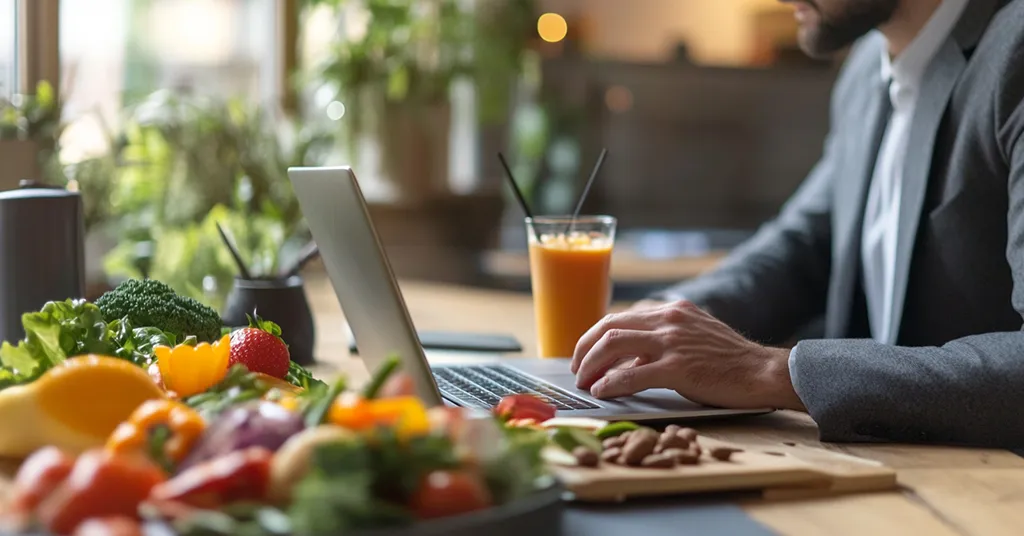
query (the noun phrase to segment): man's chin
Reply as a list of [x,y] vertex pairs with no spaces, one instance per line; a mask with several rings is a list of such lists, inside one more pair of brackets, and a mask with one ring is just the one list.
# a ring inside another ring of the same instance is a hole
[[818,28],[814,28],[801,26],[798,33],[798,43],[802,51],[813,59],[825,60],[831,58],[844,47],[831,46],[823,40]]

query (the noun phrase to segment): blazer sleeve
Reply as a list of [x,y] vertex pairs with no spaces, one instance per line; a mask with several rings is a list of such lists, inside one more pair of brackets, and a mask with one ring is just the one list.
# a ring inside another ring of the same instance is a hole
[[[795,390],[818,425],[822,440],[839,442],[876,441],[921,442],[1014,448],[1024,447],[1024,425],[1020,416],[1024,403],[1024,330],[976,335],[954,340],[940,347],[896,347],[860,340],[812,340],[800,342],[790,354],[790,371]],[[1019,89],[997,134],[1003,157],[1008,165],[1007,259],[1014,282],[1012,305],[1024,318],[1024,71]]]

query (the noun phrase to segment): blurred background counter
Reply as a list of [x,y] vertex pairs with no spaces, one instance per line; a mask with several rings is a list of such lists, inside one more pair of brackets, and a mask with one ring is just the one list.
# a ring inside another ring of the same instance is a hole
[[773,216],[817,160],[828,125],[828,98],[838,63],[810,61],[797,50],[792,10],[772,0],[69,0],[0,0],[0,190],[27,178],[78,188],[85,200],[89,281],[97,291],[125,277],[149,275],[216,306],[221,304],[236,271],[214,228],[219,221],[237,238],[252,272],[269,274],[293,257],[309,238],[284,170],[291,165],[354,165],[398,274],[408,279],[526,290],[522,212],[512,203],[495,154],[504,151],[536,214],[569,213],[599,152],[606,146],[611,153],[583,211],[617,216],[621,226],[614,271],[621,300],[710,269],[728,250]]

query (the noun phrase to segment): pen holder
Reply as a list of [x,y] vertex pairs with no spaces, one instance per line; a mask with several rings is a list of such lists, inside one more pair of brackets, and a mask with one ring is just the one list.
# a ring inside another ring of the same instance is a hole
[[224,325],[231,327],[244,327],[248,325],[247,315],[258,314],[262,319],[274,322],[281,327],[282,338],[288,346],[292,361],[304,366],[312,365],[315,361],[314,356],[315,327],[311,310],[303,286],[304,282],[301,276],[294,276],[284,279],[252,279],[236,278],[227,299],[223,317]]

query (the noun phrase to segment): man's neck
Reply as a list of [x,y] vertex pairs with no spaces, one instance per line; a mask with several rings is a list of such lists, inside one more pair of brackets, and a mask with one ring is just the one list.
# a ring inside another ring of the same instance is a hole
[[890,20],[879,29],[887,39],[890,56],[895,59],[909,46],[924,27],[942,2],[942,0],[903,0]]

